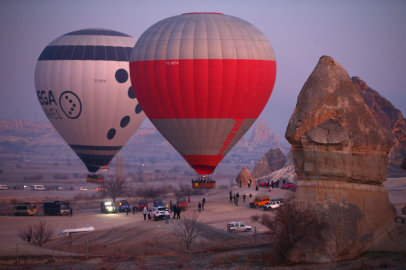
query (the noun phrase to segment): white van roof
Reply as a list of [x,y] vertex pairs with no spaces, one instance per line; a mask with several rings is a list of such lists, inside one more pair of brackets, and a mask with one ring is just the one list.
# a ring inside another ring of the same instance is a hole
[[87,232],[94,231],[94,227],[83,227],[85,228],[70,229],[66,229],[61,231],[58,235],[59,236],[63,235],[65,233],[74,233]]

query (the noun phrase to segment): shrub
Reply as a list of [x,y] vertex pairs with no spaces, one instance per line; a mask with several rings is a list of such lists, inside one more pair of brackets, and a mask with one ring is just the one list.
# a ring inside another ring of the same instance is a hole
[[252,216],[251,219],[254,222],[258,222],[266,226],[271,232],[275,233],[274,245],[271,246],[270,259],[272,262],[279,263],[285,263],[289,252],[295,245],[299,241],[307,237],[316,237],[321,238],[324,230],[329,228],[324,212],[317,212],[315,208],[310,205],[301,207],[293,201],[293,197],[291,196],[286,199],[283,205],[277,210],[275,215],[271,216],[267,214],[257,215]]
[[28,241],[32,243],[37,246],[42,247],[46,242],[50,241],[55,229],[55,227],[47,223],[45,220],[41,219],[36,223],[28,225],[20,230],[18,234],[19,237],[24,241]]

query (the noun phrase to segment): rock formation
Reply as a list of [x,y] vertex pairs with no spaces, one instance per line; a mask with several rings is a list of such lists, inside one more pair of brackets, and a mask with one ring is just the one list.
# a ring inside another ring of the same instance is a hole
[[358,77],[352,77],[352,80],[356,88],[363,98],[375,117],[382,127],[386,130],[392,141],[392,147],[389,154],[389,163],[397,165],[401,164],[406,153],[406,120],[403,116],[401,111],[396,108],[392,103],[382,96],[376,91],[372,89],[363,81]]
[[291,150],[290,150],[287,155],[286,158],[286,162],[284,166],[284,167],[293,166],[294,164],[293,155]]
[[295,170],[298,178],[298,187],[295,198],[299,205],[313,205],[319,212],[325,214],[331,228],[324,233],[324,239],[304,239],[296,245],[291,254],[291,259],[295,261],[320,262],[354,258],[371,246],[373,236],[381,233],[391,224],[396,215],[396,210],[389,201],[387,192],[382,183],[386,180],[388,159],[387,155],[391,147],[391,141],[386,132],[377,121],[352,82],[345,69],[331,57],[323,56],[304,85],[298,97],[296,107],[290,119],[285,136],[292,146]]
[[255,179],[249,169],[244,166],[243,166],[236,179],[236,182],[238,186],[240,186],[240,182],[241,180],[242,187],[248,187],[248,182],[251,178],[251,187],[255,187],[257,184],[256,180]]
[[406,169],[406,157],[405,157],[402,163],[402,167],[405,171]]
[[268,175],[272,172],[278,170],[283,167],[286,162],[286,158],[285,156],[279,148],[275,149],[270,150],[259,160],[255,166],[253,174],[255,178],[257,178],[263,176]]

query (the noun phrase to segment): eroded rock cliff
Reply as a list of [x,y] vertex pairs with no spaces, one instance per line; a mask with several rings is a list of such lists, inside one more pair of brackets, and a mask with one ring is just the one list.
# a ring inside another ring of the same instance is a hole
[[268,175],[274,171],[281,169],[285,164],[286,162],[286,158],[281,149],[277,148],[278,149],[271,149],[259,160],[255,166],[253,174],[255,178],[256,178]]
[[406,155],[406,120],[403,116],[401,111],[396,108],[392,103],[382,96],[376,91],[372,89],[363,81],[358,77],[352,77],[352,80],[358,92],[359,92],[377,120],[391,138],[392,142],[392,147],[390,151],[388,162],[396,165],[400,165]]
[[303,239],[292,252],[291,259],[295,261],[320,262],[354,258],[371,246],[373,236],[381,233],[391,224],[397,212],[389,201],[387,191],[381,184],[386,180],[388,159],[387,155],[391,147],[391,140],[385,131],[377,121],[359,93],[344,68],[331,57],[322,56],[299,94],[296,107],[290,119],[285,136],[292,146],[295,169],[298,179],[298,186],[295,199],[300,205],[312,205],[321,213],[326,214],[331,229],[324,233],[324,239]]

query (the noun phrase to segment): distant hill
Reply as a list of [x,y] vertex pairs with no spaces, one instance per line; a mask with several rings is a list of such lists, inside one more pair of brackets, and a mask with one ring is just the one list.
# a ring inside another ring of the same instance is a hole
[[[11,153],[20,153],[29,152],[47,155],[51,154],[56,155],[75,155],[70,148],[50,123],[37,123],[21,120],[0,120],[0,150]],[[244,138],[241,139],[225,158],[223,162],[246,163],[250,163],[257,160],[261,157],[268,151],[270,147],[281,148],[282,152],[290,148],[279,143],[275,134],[270,132],[265,120],[260,120],[255,124],[252,135],[249,141]],[[146,158],[153,156],[160,158],[160,159],[183,160],[177,152],[155,128],[139,128],[122,149],[123,153],[128,157],[132,157],[133,159]]]

